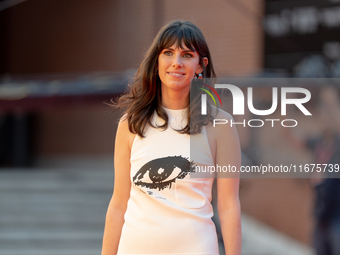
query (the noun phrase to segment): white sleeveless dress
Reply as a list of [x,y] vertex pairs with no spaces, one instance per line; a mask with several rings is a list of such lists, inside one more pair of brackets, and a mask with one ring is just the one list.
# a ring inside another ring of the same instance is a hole
[[[131,150],[131,191],[126,212],[124,216],[125,222],[123,226],[117,254],[161,255],[166,254],[189,255],[219,255],[215,226],[211,219],[213,211],[210,201],[213,178],[190,178],[190,172],[194,171],[195,164],[214,165],[206,133],[205,127],[203,127],[201,134],[195,135],[200,145],[195,150],[195,159],[190,158],[190,135],[177,133],[174,129],[178,129],[186,125],[186,109],[180,110],[172,110],[164,108],[168,114],[170,126],[165,131],[147,126],[145,134],[145,138],[135,137]],[[157,124],[164,123],[155,112],[152,123]]]

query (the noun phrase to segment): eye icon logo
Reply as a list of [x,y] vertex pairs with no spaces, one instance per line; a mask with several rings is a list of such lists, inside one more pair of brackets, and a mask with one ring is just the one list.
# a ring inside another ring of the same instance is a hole
[[[207,113],[207,95],[208,94],[211,97],[214,102],[215,106],[217,106],[216,100],[215,99],[212,93],[207,90],[208,89],[200,88],[202,90],[205,92],[208,93],[206,94],[202,94],[201,97],[201,113],[202,115],[206,115]],[[207,84],[203,83],[200,83],[205,86],[207,86],[210,90],[214,91],[213,92],[217,97],[221,105],[222,105],[222,102],[220,97],[215,89],[211,86]]]
[[185,158],[181,156],[168,156],[170,157],[158,158],[153,160],[143,165],[133,178],[134,184],[141,187],[145,187],[151,189],[155,189],[162,190],[166,188],[171,188],[172,184],[178,179],[182,179],[186,177],[186,175],[195,170],[194,163]]

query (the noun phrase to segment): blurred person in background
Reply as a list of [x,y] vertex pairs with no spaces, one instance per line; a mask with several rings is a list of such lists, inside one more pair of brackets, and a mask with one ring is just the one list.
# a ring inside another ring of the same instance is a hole
[[[209,49],[202,33],[198,27],[188,21],[175,21],[167,24],[160,30],[142,62],[126,94],[119,99],[118,106],[125,107],[125,113],[118,125],[115,147],[115,177],[114,192],[108,208],[103,239],[102,255],[125,254],[176,254],[219,255],[216,228],[211,219],[213,212],[211,201],[211,191],[214,178],[190,178],[190,174],[195,172],[195,166],[226,165],[230,164],[239,168],[241,163],[240,147],[236,128],[223,125],[216,130],[212,129],[212,116],[232,120],[230,115],[207,104],[207,115],[201,115],[200,96],[202,92],[198,87],[205,79],[216,77]],[[241,255],[241,221],[239,197],[239,176],[235,178],[217,178],[218,209],[226,255]],[[190,153],[190,141],[193,137],[201,141],[194,156]],[[195,99],[190,103],[191,96]],[[223,136],[216,135],[222,132]]]
[[316,175],[311,180],[315,188],[316,199],[315,200],[315,209],[314,213],[316,221],[314,236],[314,243],[317,255],[336,255],[340,254],[340,189],[339,168],[336,170],[335,166],[340,166],[340,159],[340,104],[337,90],[332,88],[322,88],[320,95],[320,123],[322,127],[322,133],[320,137],[313,140],[308,141],[308,147],[314,151],[315,164],[328,164],[327,171]]
[[[313,240],[314,245],[317,255],[340,255],[340,174],[339,170],[340,160],[340,104],[337,90],[331,87],[321,88],[319,102],[317,108],[317,116],[320,127],[320,135],[315,138],[303,140],[298,139],[289,133],[289,128],[284,129],[286,137],[293,144],[297,147],[309,149],[313,154],[315,164],[320,164],[322,171],[313,171],[310,181],[315,191],[315,199],[314,210],[315,224]],[[328,167],[324,170],[326,163]]]

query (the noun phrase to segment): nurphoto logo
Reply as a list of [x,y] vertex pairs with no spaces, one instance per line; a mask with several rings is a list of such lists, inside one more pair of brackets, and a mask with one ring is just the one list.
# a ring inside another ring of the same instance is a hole
[[[295,105],[305,116],[312,116],[312,115],[303,104],[307,103],[311,99],[311,95],[310,91],[304,88],[296,87],[281,87],[281,116],[286,116],[287,112],[286,109],[288,104]],[[233,115],[244,115],[244,104],[245,98],[241,89],[235,85],[229,84],[215,84],[213,89],[213,87],[204,83],[203,85],[211,89],[213,93],[217,96],[221,105],[222,105],[222,101],[216,90],[217,89],[228,89],[231,93],[233,100]],[[272,104],[269,109],[263,110],[255,109],[253,102],[253,87],[247,87],[247,104],[249,111],[255,115],[262,116],[270,115],[276,111],[278,104],[278,87],[272,87]],[[275,122],[279,121],[283,127],[295,127],[299,123],[294,119],[285,119],[281,121],[280,119],[265,119],[265,122],[261,119],[251,119],[247,121],[248,126],[253,127],[262,127],[266,121],[271,122],[271,126],[274,127]],[[206,89],[199,88],[207,93],[207,94],[201,95],[201,115],[207,115],[207,95],[208,93],[217,107],[217,104],[213,94]],[[218,124],[227,124],[229,121],[225,119],[214,119],[213,122],[214,127]],[[288,93],[296,93],[303,94],[304,98],[287,98]],[[246,121],[245,119],[241,122],[236,122],[230,121],[230,126],[240,124],[246,127]]]

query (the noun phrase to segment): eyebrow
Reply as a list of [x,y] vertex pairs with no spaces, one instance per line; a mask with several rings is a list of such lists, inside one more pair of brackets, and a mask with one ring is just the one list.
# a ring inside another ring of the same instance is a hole
[[[195,51],[189,49],[187,50],[183,50],[181,51],[186,53],[187,52],[193,53],[197,51],[193,50]],[[176,49],[174,49],[170,47],[166,47],[168,48],[163,48],[165,49],[174,51]]]

